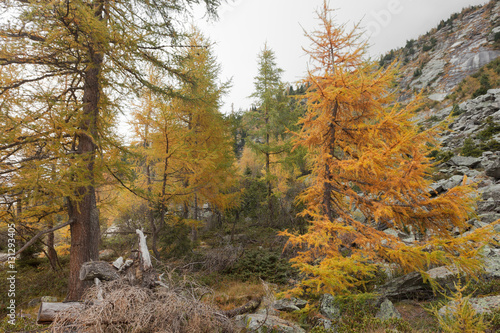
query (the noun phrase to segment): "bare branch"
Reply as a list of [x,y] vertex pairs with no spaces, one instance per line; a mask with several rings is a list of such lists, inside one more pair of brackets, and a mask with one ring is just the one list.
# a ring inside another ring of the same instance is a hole
[[21,253],[27,248],[31,245],[42,236],[48,233],[50,233],[60,229],[69,225],[75,222],[75,219],[70,219],[69,221],[65,223],[47,230],[43,231],[40,232],[36,235],[16,252],[15,256],[19,255]]

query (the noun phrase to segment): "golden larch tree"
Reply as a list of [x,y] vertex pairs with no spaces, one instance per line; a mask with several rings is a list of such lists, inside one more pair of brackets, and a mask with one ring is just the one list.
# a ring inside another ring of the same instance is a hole
[[[360,286],[373,276],[379,263],[394,263],[406,271],[423,271],[431,264],[454,264],[469,273],[478,267],[478,251],[492,228],[485,228],[460,238],[453,238],[452,231],[457,227],[463,232],[467,227],[466,221],[474,206],[472,188],[463,184],[438,196],[430,189],[432,162],[428,157],[430,144],[437,145],[437,127],[422,132],[412,119],[421,100],[417,95],[408,105],[402,106],[395,103],[393,84],[395,77],[395,66],[380,69],[372,62],[365,59],[366,45],[358,25],[349,30],[345,25],[335,26],[326,2],[317,14],[322,28],[308,35],[313,47],[307,51],[313,64],[305,81],[309,87],[305,96],[307,103],[307,113],[300,121],[302,128],[296,135],[296,147],[307,147],[312,173],[307,180],[310,186],[300,196],[306,207],[301,214],[311,220],[308,232],[302,235],[287,232],[282,233],[290,238],[288,244],[301,249],[292,261],[306,276],[296,291],[327,292],[339,293]],[[421,235],[415,244],[407,245],[398,238],[382,232],[386,227]]]

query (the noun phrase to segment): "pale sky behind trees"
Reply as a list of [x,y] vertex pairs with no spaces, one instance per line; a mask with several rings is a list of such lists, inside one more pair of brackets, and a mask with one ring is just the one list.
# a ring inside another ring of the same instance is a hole
[[[304,35],[303,29],[310,32],[319,26],[314,11],[322,6],[323,0],[229,0],[229,3],[222,5],[219,10],[219,20],[208,23],[196,9],[194,22],[213,43],[218,62],[222,64],[222,80],[232,79],[233,84],[229,94],[225,96],[222,112],[226,113],[230,112],[232,103],[235,110],[241,109],[246,110],[251,106],[252,100],[248,97],[253,91],[253,82],[257,72],[257,57],[266,42],[276,54],[278,66],[285,70],[283,80],[290,83],[298,81],[306,75],[308,58],[301,47],[309,47],[309,41]],[[346,23],[350,26],[359,20],[370,36],[370,55],[378,60],[380,55],[391,49],[404,46],[406,41],[424,34],[454,13],[465,7],[487,3],[487,0],[330,0],[330,7],[337,9],[336,16],[339,23]]]

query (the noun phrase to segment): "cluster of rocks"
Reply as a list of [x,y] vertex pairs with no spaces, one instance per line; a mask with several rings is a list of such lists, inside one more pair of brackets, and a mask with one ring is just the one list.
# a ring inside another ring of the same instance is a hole
[[[461,184],[466,175],[468,183],[475,183],[480,196],[477,211],[479,219],[471,222],[478,227],[500,219],[500,151],[484,151],[480,157],[461,156],[455,155],[445,163],[438,166],[439,173],[445,178],[431,185],[433,191],[437,194],[441,193]],[[443,151],[459,151],[464,144],[465,139],[474,137],[488,125],[484,122],[489,116],[494,124],[500,124],[500,89],[491,89],[486,94],[463,103],[459,106],[463,113],[449,125],[450,130],[442,138]],[[491,139],[500,141],[500,132],[493,135]]]
[[[266,309],[263,309],[254,314],[241,315],[235,318],[237,326],[256,332],[267,332],[271,331],[281,333],[306,333],[304,329],[293,323],[282,319],[278,317],[280,312],[289,312],[298,311],[306,306],[307,301],[292,297],[289,299],[281,299],[274,302]],[[335,331],[335,326],[342,316],[342,310],[337,298],[329,294],[325,294],[321,296],[319,303],[319,317],[315,318],[315,326],[319,326],[329,330]],[[393,318],[401,318],[401,314],[397,310],[392,302],[386,296],[382,296],[368,301],[374,306],[377,307],[378,311],[376,317],[382,320],[387,320]]]
[[[451,150],[460,149],[464,144],[465,139],[472,138],[487,126],[486,121],[491,116],[492,122],[500,123],[500,89],[489,89],[487,93],[474,99],[468,100],[458,105],[460,115],[453,120],[449,127],[450,131],[446,132],[442,137],[442,145],[444,149]],[[450,114],[452,107],[448,107],[435,113],[438,118],[442,119]],[[496,134],[492,139],[499,139],[500,135]]]

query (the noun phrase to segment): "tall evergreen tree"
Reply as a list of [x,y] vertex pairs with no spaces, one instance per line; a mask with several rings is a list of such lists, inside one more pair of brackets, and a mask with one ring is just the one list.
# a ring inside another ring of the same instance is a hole
[[259,155],[263,156],[265,161],[265,178],[267,189],[267,196],[268,218],[270,223],[275,215],[272,198],[273,192],[273,187],[272,185],[273,177],[271,165],[274,157],[291,149],[290,142],[285,139],[286,135],[286,129],[294,122],[289,118],[288,99],[285,93],[285,86],[281,79],[283,71],[277,66],[275,54],[266,44],[259,55],[258,62],[258,74],[254,80],[254,92],[251,96],[255,101],[254,108],[246,115],[249,128],[249,134],[252,139],[247,141],[248,145]]

